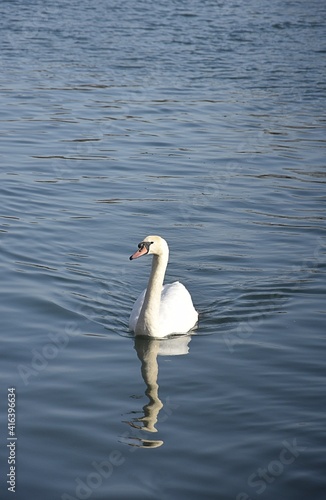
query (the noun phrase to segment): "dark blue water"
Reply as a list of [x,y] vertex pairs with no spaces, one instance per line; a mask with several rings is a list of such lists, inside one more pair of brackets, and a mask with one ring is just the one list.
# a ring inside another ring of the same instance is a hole
[[[55,2],[1,1],[0,6],[0,197],[1,333],[0,448],[0,499],[70,500],[74,499],[175,500],[219,499],[224,500],[325,499],[326,447],[325,424],[325,272],[326,268],[325,205],[325,65],[326,5],[321,1],[146,1],[79,0]],[[170,244],[170,262],[165,281],[181,280],[187,287],[200,314],[199,328],[193,336],[162,341],[134,341],[127,328],[133,302],[146,284],[150,269],[149,259],[131,262],[127,259],[146,234],[161,234]],[[8,430],[8,393],[16,428]],[[11,472],[15,493],[8,490]]]

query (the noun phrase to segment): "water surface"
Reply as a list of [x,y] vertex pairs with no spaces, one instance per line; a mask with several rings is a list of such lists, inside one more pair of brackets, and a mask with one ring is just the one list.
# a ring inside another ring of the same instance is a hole
[[[1,3],[0,137],[1,353],[1,413],[0,480],[1,498],[13,498],[7,487],[7,388],[16,387],[16,499],[54,500],[89,499],[139,500],[192,499],[323,499],[325,490],[325,261],[325,7],[321,1],[175,2],[125,1],[31,2],[15,1]],[[162,341],[135,341],[128,331],[128,317],[134,300],[146,285],[150,267],[149,259],[131,262],[127,259],[147,233],[165,236],[171,248],[166,281],[180,280],[189,288],[201,319],[194,335]]]

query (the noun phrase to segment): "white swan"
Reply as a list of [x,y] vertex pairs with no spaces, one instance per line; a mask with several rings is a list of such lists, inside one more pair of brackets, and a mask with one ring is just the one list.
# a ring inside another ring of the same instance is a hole
[[188,291],[181,283],[177,282],[163,286],[163,283],[169,255],[169,250],[167,242],[159,236],[147,236],[142,242],[138,244],[138,249],[130,258],[130,260],[136,259],[144,255],[153,254],[152,267],[151,274],[148,283],[147,289],[142,292],[134,304],[130,317],[129,324],[129,328],[137,335],[141,335],[159,338],[165,337],[171,334],[186,334],[196,326],[198,319],[198,314],[193,305],[191,297]]

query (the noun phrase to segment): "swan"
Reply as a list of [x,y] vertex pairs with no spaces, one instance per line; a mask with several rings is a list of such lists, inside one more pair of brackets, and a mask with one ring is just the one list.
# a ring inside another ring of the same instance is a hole
[[163,283],[169,256],[169,248],[167,243],[162,237],[149,235],[142,242],[138,244],[138,249],[134,254],[130,256],[130,260],[136,259],[144,255],[153,255],[151,272],[147,287],[140,295],[133,306],[129,321],[129,328],[137,335],[159,338],[165,337],[172,334],[186,334],[196,326],[198,319],[198,314],[193,305],[190,294],[186,288],[178,281],[163,286]]

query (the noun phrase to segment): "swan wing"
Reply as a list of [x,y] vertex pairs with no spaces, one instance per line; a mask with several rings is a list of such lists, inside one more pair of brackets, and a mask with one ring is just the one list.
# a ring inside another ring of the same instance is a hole
[[[186,333],[193,329],[196,325],[198,320],[198,314],[193,305],[190,293],[188,291],[183,284],[179,282],[175,282],[171,284],[164,285],[162,289],[160,309],[160,338],[171,334]],[[139,296],[134,304],[129,321],[129,328],[131,331],[135,331],[137,323],[142,307],[146,292],[146,288]]]
[[174,333],[187,333],[196,326],[198,319],[198,314],[194,307],[190,294],[183,284],[179,282],[175,282],[171,284],[164,285],[162,290],[160,312],[160,327],[161,335],[164,336]]

